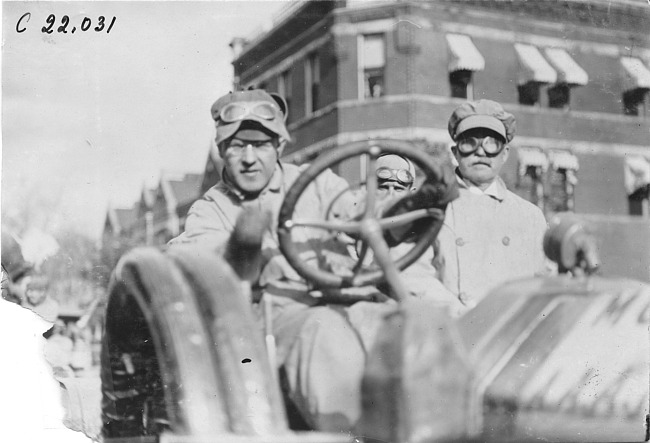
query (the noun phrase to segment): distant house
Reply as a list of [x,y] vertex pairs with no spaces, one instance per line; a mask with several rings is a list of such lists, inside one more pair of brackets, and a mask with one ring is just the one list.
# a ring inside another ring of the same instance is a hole
[[202,178],[202,174],[187,174],[183,176],[175,176],[168,174],[164,174],[160,181],[155,197],[153,205],[153,236],[155,244],[161,244],[165,243],[182,232],[186,215],[189,208],[199,195]]
[[109,234],[113,236],[122,236],[129,235],[133,226],[137,219],[138,208],[138,204],[136,204],[130,208],[117,208],[110,206],[108,208],[104,226],[104,234]]
[[157,188],[149,188],[143,185],[141,192],[139,201],[136,203],[137,207],[136,219],[133,232],[134,241],[139,244],[153,244],[153,208],[157,192]]
[[199,197],[203,180],[203,174],[186,174],[181,180],[170,180],[167,182],[171,193],[171,197],[169,201],[172,202],[174,209],[174,215],[177,219],[178,224],[174,228],[173,235],[177,236],[183,231],[186,217],[190,207],[196,200]]
[[107,211],[103,235],[103,250],[105,262],[111,264],[115,263],[121,254],[132,247],[140,245],[162,245],[183,231],[186,216],[192,203],[201,195],[201,188],[204,181],[204,174],[192,174],[176,175],[165,173],[161,178],[157,187],[153,189],[143,187],[139,200],[130,208],[117,208],[110,206]]
[[133,229],[138,219],[138,202],[132,208],[117,208],[110,205],[107,210],[102,236],[102,246],[101,251],[102,261],[107,268],[105,272],[109,272],[117,262],[120,256],[131,247],[134,234]]

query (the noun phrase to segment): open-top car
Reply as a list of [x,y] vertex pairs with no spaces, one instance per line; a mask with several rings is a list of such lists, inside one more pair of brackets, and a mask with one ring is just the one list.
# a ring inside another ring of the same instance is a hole
[[[295,429],[295,412],[286,406],[274,363],[272,326],[262,331],[257,320],[262,302],[251,296],[251,285],[258,273],[263,224],[244,220],[235,230],[227,254],[193,246],[135,249],[123,257],[114,271],[106,314],[106,328],[102,354],[103,430],[106,441],[219,442],[338,442],[361,438],[365,441],[399,442],[543,440],[550,441],[642,441],[648,439],[650,286],[638,280],[601,277],[594,272],[599,264],[597,235],[579,218],[557,218],[545,240],[545,250],[563,272],[554,276],[526,279],[501,285],[463,317],[453,318],[439,305],[409,295],[408,284],[399,274],[431,246],[444,221],[444,208],[378,211],[374,165],[380,154],[393,153],[411,158],[429,182],[434,182],[448,166],[401,140],[372,140],[345,145],[317,159],[294,184],[281,207],[277,229],[280,247],[288,262],[315,290],[323,289],[323,303],[351,303],[372,298],[345,289],[377,284],[399,304],[385,319],[376,345],[369,353],[363,385],[363,410],[358,437]],[[362,189],[349,190],[362,200],[358,218],[295,219],[294,209],[304,191],[324,170],[361,156],[367,172]],[[292,235],[301,229],[320,230],[351,248],[349,266],[312,266],[327,260],[303,261]],[[418,225],[407,252],[395,259],[387,241],[395,232]],[[324,289],[340,289],[338,297],[329,297]],[[638,238],[646,242],[650,235],[644,231]]]

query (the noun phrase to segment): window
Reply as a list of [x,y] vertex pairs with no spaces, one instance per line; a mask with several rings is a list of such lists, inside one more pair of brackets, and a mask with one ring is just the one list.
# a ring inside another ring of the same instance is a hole
[[647,94],[650,89],[650,69],[644,64],[642,60],[636,57],[621,57],[620,61],[624,71],[623,82],[623,111],[625,115],[648,115],[646,99]]
[[557,80],[547,91],[550,108],[569,109],[570,105],[570,93],[572,87],[584,86],[588,84],[589,77],[586,71],[577,63],[569,52],[562,48],[551,47],[545,49],[544,52],[548,61],[557,74]]
[[640,115],[646,115],[647,111],[645,98],[647,94],[647,89],[640,88],[636,88],[623,92],[623,110],[625,115],[639,116]]
[[524,172],[522,175],[518,175],[517,192],[518,195],[534,204],[542,209],[544,208],[544,187],[541,168],[532,165],[526,167]]
[[474,96],[472,77],[473,72],[483,71],[485,67],[485,61],[482,55],[468,35],[448,33],[446,39],[448,44],[449,64],[449,77],[451,97],[473,100]]
[[518,59],[518,71],[517,73],[518,81],[519,103],[525,105],[540,105],[540,93],[541,85],[550,85],[558,83],[557,79],[558,77],[556,70],[551,66],[541,53],[537,47],[527,44],[516,43],[514,46]]
[[449,78],[451,90],[451,97],[473,100],[472,73],[470,70],[457,70],[449,73]]
[[309,115],[319,109],[320,69],[320,63],[318,55],[317,53],[311,53],[308,58],[305,67],[305,75],[306,79],[305,84],[305,107],[306,115]]
[[385,91],[384,76],[386,60],[386,50],[384,36],[383,34],[361,35],[358,61],[359,59],[359,83],[360,99],[375,98],[385,95]]
[[569,85],[565,84],[557,84],[548,88],[547,94],[548,92],[549,107],[551,108],[568,109],[570,100],[570,89]]
[[540,83],[536,82],[528,82],[518,86],[519,98],[519,102],[520,104],[532,106],[540,104]]
[[650,209],[648,200],[650,197],[650,158],[639,156],[631,155],[625,157],[625,185],[628,196],[629,208],[629,214],[639,216],[650,217]]
[[542,148],[532,147],[518,147],[516,151],[518,158],[518,169],[516,189],[517,194],[544,210],[544,177],[548,169],[548,159]]
[[548,193],[545,208],[551,212],[558,212],[573,211],[573,185],[572,180],[575,176],[574,172],[564,169],[550,169],[548,177]]
[[278,78],[278,84],[277,86],[278,94],[285,98],[287,105],[287,117],[286,121],[289,122],[291,117],[292,85],[292,76],[290,70],[285,70],[287,71],[282,72]]
[[568,151],[560,150],[551,150],[549,154],[550,165],[547,180],[547,198],[545,208],[548,212],[553,212],[574,211],[574,193],[577,182],[577,172],[579,168],[578,161],[575,155]]
[[632,194],[628,196],[629,206],[629,214],[632,215],[650,218],[650,208],[649,204],[650,194],[650,186],[647,185],[638,189]]

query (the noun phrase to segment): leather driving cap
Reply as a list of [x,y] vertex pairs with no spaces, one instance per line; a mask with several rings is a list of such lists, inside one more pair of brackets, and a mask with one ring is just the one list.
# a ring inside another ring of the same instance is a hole
[[477,101],[467,102],[459,106],[452,114],[448,123],[448,130],[451,137],[456,142],[459,135],[470,129],[479,128],[486,128],[494,131],[503,137],[503,139],[507,144],[513,139],[516,131],[516,123],[514,115],[505,111],[499,103],[491,100],[482,99]]
[[[232,92],[221,97],[211,106],[211,115],[216,124],[217,133],[216,140],[217,144],[233,136],[244,122],[255,122],[275,134],[287,141],[291,140],[285,125],[287,107],[286,102],[282,97],[276,94],[272,94],[260,89],[252,90]],[[222,120],[222,112],[228,105],[242,103],[243,117],[227,121]],[[269,103],[274,110],[273,116],[255,112],[255,105]]]

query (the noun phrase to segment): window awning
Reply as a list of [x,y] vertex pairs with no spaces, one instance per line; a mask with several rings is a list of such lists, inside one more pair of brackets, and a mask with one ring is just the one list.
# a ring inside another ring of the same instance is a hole
[[557,73],[557,82],[572,85],[583,86],[588,83],[588,74],[571,56],[565,49],[559,48],[546,48],[545,53],[548,60]]
[[557,79],[557,73],[549,63],[548,63],[536,46],[518,43],[514,45],[518,56],[519,62],[518,84],[521,85],[533,81],[543,83],[556,83]]
[[646,89],[650,89],[650,71],[639,58],[633,57],[621,57],[621,63],[624,73],[624,91],[641,88]]
[[568,151],[562,150],[552,150],[548,152],[550,165],[554,170],[559,170],[563,169],[569,171],[576,171],[579,169],[579,165],[577,157],[572,153]]
[[482,71],[485,67],[485,61],[483,57],[472,41],[470,37],[466,35],[456,34],[446,34],[450,55],[449,68],[449,72],[454,72],[459,70]]
[[631,195],[639,189],[649,185],[650,183],[650,160],[649,160],[642,156],[626,156],[625,163],[625,185],[628,195]]
[[529,147],[518,147],[517,149],[519,168],[519,172],[522,176],[525,174],[528,167],[540,167],[545,172],[548,168],[549,160],[542,149]]

